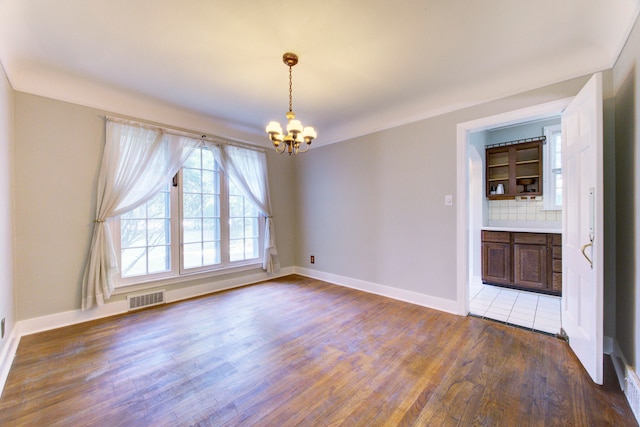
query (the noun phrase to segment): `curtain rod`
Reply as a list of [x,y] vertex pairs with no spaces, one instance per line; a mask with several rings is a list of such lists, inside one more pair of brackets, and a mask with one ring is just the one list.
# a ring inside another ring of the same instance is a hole
[[137,126],[145,127],[151,129],[158,130],[171,135],[187,137],[219,144],[230,145],[266,153],[266,149],[261,147],[256,146],[227,138],[214,135],[210,135],[189,131],[182,130],[175,128],[157,125],[142,121],[108,115],[104,115],[106,120]]

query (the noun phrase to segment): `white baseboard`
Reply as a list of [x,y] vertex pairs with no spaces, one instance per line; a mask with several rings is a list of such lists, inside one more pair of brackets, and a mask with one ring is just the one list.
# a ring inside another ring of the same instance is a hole
[[2,395],[3,389],[9,374],[18,346],[20,339],[17,329],[15,326],[8,335],[8,339],[7,343],[0,354],[0,398]]
[[454,300],[448,300],[423,294],[417,292],[400,289],[388,286],[319,271],[301,267],[296,267],[295,271],[299,274],[316,279],[378,295],[446,312],[454,314],[459,314],[458,302]]
[[612,351],[611,356],[618,379],[621,387],[633,412],[637,422],[640,424],[640,380],[635,370],[627,362],[616,340],[612,338]]

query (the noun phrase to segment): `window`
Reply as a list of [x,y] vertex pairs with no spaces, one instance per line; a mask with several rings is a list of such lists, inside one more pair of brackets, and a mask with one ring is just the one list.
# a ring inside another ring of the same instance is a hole
[[553,126],[548,126],[544,128],[544,133],[546,137],[546,143],[543,150],[544,174],[545,174],[544,187],[544,206],[545,210],[562,210],[562,193],[563,183],[562,176],[561,137],[562,139],[561,125],[555,125]]
[[119,221],[114,221],[116,247],[119,243],[121,274],[119,286],[198,273],[208,272],[261,263],[261,243],[264,232],[258,209],[227,177],[216,160],[214,152],[206,148],[195,148],[180,171],[164,189],[143,205],[120,216]]

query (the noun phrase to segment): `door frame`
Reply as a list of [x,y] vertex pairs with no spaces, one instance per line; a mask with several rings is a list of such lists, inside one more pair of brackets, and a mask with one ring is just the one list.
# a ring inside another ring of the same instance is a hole
[[471,215],[476,214],[469,211],[471,191],[483,191],[482,188],[469,188],[470,179],[468,171],[469,153],[469,133],[492,129],[498,127],[557,116],[566,108],[574,97],[569,97],[546,103],[485,117],[470,121],[457,124],[457,140],[456,151],[457,159],[456,192],[457,208],[456,212],[457,232],[456,242],[457,252],[456,273],[458,314],[465,316],[469,314],[468,292],[471,273],[469,268],[470,232],[478,232],[481,230],[469,230],[472,226]]

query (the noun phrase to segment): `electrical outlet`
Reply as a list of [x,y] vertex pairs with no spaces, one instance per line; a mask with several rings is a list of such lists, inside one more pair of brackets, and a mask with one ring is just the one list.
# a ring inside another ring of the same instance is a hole
[[310,263],[313,264],[315,263],[315,256],[311,255],[310,258]]
[[0,339],[4,338],[5,332],[5,318],[2,318],[1,322],[0,320]]

